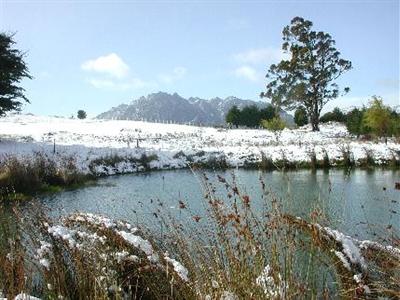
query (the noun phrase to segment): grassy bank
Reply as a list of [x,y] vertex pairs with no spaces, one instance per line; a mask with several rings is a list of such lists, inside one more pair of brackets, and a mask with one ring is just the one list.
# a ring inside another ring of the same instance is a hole
[[79,170],[73,157],[63,157],[56,160],[52,156],[37,152],[33,156],[25,157],[7,156],[2,159],[0,163],[0,196],[2,200],[13,199],[29,199],[39,193],[59,191],[66,188],[75,188],[81,186],[89,181],[94,179],[93,175],[83,173]]
[[[180,163],[173,164],[167,163],[162,165],[158,162],[163,158],[151,153],[143,153],[137,157],[123,156],[116,154],[98,157],[88,162],[88,170],[84,172],[78,166],[76,159],[71,156],[61,156],[57,154],[51,155],[40,152],[25,157],[10,155],[2,157],[0,161],[0,198],[5,199],[28,199],[39,193],[60,191],[66,189],[81,187],[89,182],[95,181],[98,177],[111,175],[172,169],[189,169],[224,170],[237,167],[230,162],[228,157],[222,153],[208,153],[201,151],[191,155],[187,155],[181,151],[175,154],[172,158]],[[315,170],[320,169],[341,168],[345,169],[354,168],[363,168],[367,169],[382,168],[400,169],[400,153],[392,151],[390,159],[381,160],[377,161],[371,151],[365,150],[365,157],[355,161],[354,156],[348,147],[343,147],[341,157],[330,158],[325,150],[322,158],[318,159],[314,150],[310,150],[306,161],[295,162],[287,157],[282,153],[281,157],[273,159],[262,152],[260,157],[253,156],[246,159],[239,167],[247,169],[256,169],[265,171],[307,169]]]
[[[176,200],[179,214],[172,215],[161,200],[153,201],[152,221],[165,229],[161,232],[142,227],[137,228],[126,222],[109,219],[105,216],[81,213],[72,214],[61,219],[48,219],[45,208],[33,202],[23,206],[1,206],[0,253],[0,290],[10,298],[22,292],[47,299],[61,298],[74,299],[86,298],[95,299],[250,299],[324,299],[333,298],[356,299],[375,299],[379,297],[400,297],[400,267],[400,239],[392,232],[383,238],[390,247],[374,242],[356,240],[328,227],[329,222],[320,208],[314,207],[307,219],[285,214],[282,208],[282,202],[273,195],[264,181],[260,178],[261,199],[252,199],[236,185],[234,176],[228,179],[218,176],[216,182],[203,175],[201,179],[207,215],[195,215],[188,203],[180,199]],[[262,201],[264,210],[254,210],[256,201]]]

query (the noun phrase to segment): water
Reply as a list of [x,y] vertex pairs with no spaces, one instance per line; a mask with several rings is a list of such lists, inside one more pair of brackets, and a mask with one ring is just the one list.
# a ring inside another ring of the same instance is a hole
[[[386,236],[390,227],[398,235],[400,231],[400,191],[394,189],[395,182],[400,180],[400,171],[384,170],[367,171],[363,170],[355,170],[348,172],[342,170],[318,171],[314,172],[307,170],[284,172],[267,172],[263,173],[253,170],[231,170],[205,173],[219,188],[217,192],[221,197],[226,198],[223,188],[214,178],[219,174],[230,180],[233,171],[241,191],[249,195],[256,211],[260,213],[266,208],[261,199],[262,192],[259,177],[263,178],[269,191],[280,200],[286,212],[309,219],[310,212],[317,208],[324,212],[331,226],[354,237],[377,240],[379,236]],[[40,198],[54,215],[71,213],[77,211],[100,213],[119,219],[123,219],[135,224],[154,226],[155,222],[153,212],[158,208],[180,217],[179,200],[183,200],[194,214],[204,215],[206,206],[200,181],[201,173],[195,174],[188,170],[155,172],[148,174],[137,174],[116,176],[100,179],[97,185],[71,191],[67,191]],[[157,205],[158,201],[162,202],[162,207]]]

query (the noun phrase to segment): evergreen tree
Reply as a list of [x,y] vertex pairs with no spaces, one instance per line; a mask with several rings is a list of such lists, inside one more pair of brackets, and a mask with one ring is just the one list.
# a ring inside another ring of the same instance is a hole
[[237,127],[240,125],[240,116],[241,112],[236,105],[235,105],[231,107],[227,114],[225,118],[226,122],[226,123],[231,124]]
[[26,63],[24,61],[24,53],[14,48],[13,47],[15,43],[13,39],[14,36],[6,33],[0,33],[0,116],[4,116],[7,112],[15,110],[20,110],[23,101],[30,103],[24,94],[25,90],[19,85],[22,79],[27,78],[31,79]]
[[86,112],[83,110],[78,110],[77,114],[77,118],[80,119],[85,119],[87,116]]

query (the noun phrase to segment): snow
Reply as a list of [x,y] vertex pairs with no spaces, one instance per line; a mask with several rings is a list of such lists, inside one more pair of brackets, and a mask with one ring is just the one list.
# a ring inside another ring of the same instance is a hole
[[154,262],[158,262],[158,257],[157,253],[155,253],[152,246],[150,242],[144,239],[137,235],[135,235],[131,233],[123,231],[117,231],[117,235],[118,234],[127,242],[136,248],[140,249],[142,251],[146,254],[149,261]]
[[[21,293],[17,295],[14,299],[15,300],[41,300],[41,299],[24,293]],[[1,296],[1,292],[0,295],[0,300],[7,300],[7,298],[2,298]]]
[[[204,162],[213,157],[224,157],[231,166],[243,166],[246,162],[260,161],[263,153],[274,160],[279,160],[284,157],[291,162],[299,162],[310,161],[310,152],[315,151],[317,159],[322,160],[325,152],[332,161],[342,158],[342,149],[349,148],[356,161],[365,157],[369,150],[378,164],[390,159],[395,151],[400,151],[400,145],[389,139],[388,143],[367,141],[362,142],[351,138],[344,126],[338,123],[322,124],[320,132],[313,132],[306,126],[295,130],[287,129],[283,130],[277,143],[274,133],[264,130],[228,129],[171,124],[151,123],[139,121],[105,120],[84,120],[26,115],[13,115],[0,119],[0,157],[7,155],[31,156],[35,152],[44,152],[57,161],[67,157],[74,157],[79,168],[82,172],[110,175],[118,173],[126,173],[144,170],[143,166],[132,163],[132,159],[138,159],[144,154],[148,155],[157,154],[157,159],[149,163],[151,169],[183,168],[187,166],[189,161]],[[113,166],[99,164],[89,169],[90,162],[96,159],[115,155],[125,158]],[[52,154],[54,141],[56,145],[56,154]],[[135,147],[138,138],[140,148]]]
[[351,271],[351,266],[345,255],[342,252],[338,251],[334,251],[335,255],[339,258],[343,265],[347,270]]
[[189,280],[188,274],[188,270],[178,261],[169,257],[168,253],[166,253],[165,252],[164,259],[174,267],[174,270],[184,282],[188,282]]
[[[264,292],[268,297],[269,298],[274,299],[276,298],[280,295],[279,286],[276,285],[274,279],[271,275],[272,270],[271,269],[269,265],[266,265],[262,272],[261,273],[256,279],[256,284],[262,288]],[[279,280],[281,277],[279,273],[279,275]]]
[[336,241],[340,242],[343,248],[342,253],[346,256],[344,257],[340,257],[337,252],[336,254],[343,262],[346,268],[347,267],[350,271],[350,266],[347,266],[345,263],[346,260],[346,263],[348,258],[350,262],[355,265],[360,265],[365,271],[366,267],[366,264],[360,252],[360,250],[358,246],[356,246],[352,237],[344,235],[344,234],[336,230],[334,230],[328,227],[323,228],[325,229],[326,233],[336,240]]
[[48,270],[49,270],[50,266],[50,262],[49,261],[45,256],[49,254],[51,252],[52,246],[50,243],[44,241],[40,241],[41,246],[40,247],[36,252],[37,254],[37,256],[36,256],[42,266]]
[[114,253],[114,257],[115,257],[118,263],[120,263],[124,260],[128,260],[134,262],[139,262],[139,257],[135,255],[130,255],[129,252],[125,251],[120,251],[122,252],[118,252]]
[[373,241],[368,240],[364,240],[360,242],[359,243],[359,247],[362,249],[366,249],[370,248],[388,252],[389,254],[394,256],[398,258],[400,261],[400,249],[392,246],[390,245],[383,245]]
[[62,239],[63,240],[67,242],[71,248],[75,247],[76,246],[76,242],[74,238],[73,238],[76,232],[75,230],[72,230],[64,226],[60,225],[55,225],[48,228],[48,233],[50,233],[53,237]]
[[239,297],[235,294],[229,291],[224,291],[221,296],[220,299],[221,300],[239,300]]

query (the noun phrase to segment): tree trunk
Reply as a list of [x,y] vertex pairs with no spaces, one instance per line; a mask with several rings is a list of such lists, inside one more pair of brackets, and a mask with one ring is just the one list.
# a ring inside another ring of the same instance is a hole
[[310,120],[312,127],[312,131],[317,131],[321,130],[319,128],[319,119],[318,115],[313,114],[310,119]]

